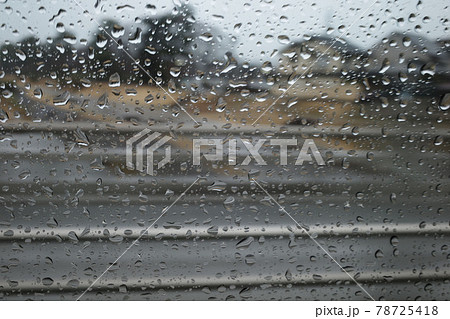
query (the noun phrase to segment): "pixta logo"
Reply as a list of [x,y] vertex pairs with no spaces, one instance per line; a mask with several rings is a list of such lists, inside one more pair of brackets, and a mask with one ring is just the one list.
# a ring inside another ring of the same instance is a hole
[[[237,157],[238,151],[244,154],[245,158],[239,165],[244,166],[249,165],[253,158],[257,165],[268,165],[260,153],[261,147],[268,141],[273,148],[279,147],[279,165],[288,165],[288,146],[294,147],[298,147],[297,139],[259,139],[253,144],[249,139],[228,139],[228,165],[238,165]],[[223,161],[224,157],[224,140],[220,139],[215,139],[204,138],[200,139],[194,139],[193,146],[193,165],[200,165],[202,155],[207,161]],[[301,148],[294,165],[303,165],[304,162],[313,162],[313,156],[318,165],[326,165],[313,139],[306,139]],[[214,152],[206,153],[201,151],[202,146],[210,150],[214,149]],[[238,142],[244,146],[244,148],[237,148]]]
[[[161,137],[162,134],[157,132],[151,133],[151,129],[145,129],[126,141],[126,166],[130,169],[135,169],[142,172],[145,172],[149,175],[154,175],[154,153],[161,147],[171,139],[171,137],[166,135]],[[165,154],[162,160],[157,163],[158,170],[171,161],[171,146],[167,145],[165,149]],[[145,170],[144,161],[147,165]],[[134,148],[135,144],[137,148]],[[135,159],[135,164],[133,160],[133,159]]]
[[[257,140],[253,143],[248,139],[229,139],[225,140],[218,138],[200,138],[193,139],[192,148],[192,165],[196,166],[201,165],[202,156],[207,161],[224,161],[224,154],[228,156],[227,161],[230,166],[238,165],[242,166],[246,166],[252,163],[263,166],[268,164],[260,153],[261,146],[269,144],[271,151],[278,147],[279,153],[279,165],[288,165],[288,147],[299,147],[297,139],[261,139]],[[172,138],[157,132],[152,133],[150,129],[145,129],[126,141],[126,162],[127,168],[145,172],[149,175],[154,175],[154,155],[156,151],[169,141]],[[293,165],[302,165],[306,162],[315,162],[319,165],[326,165],[313,139],[305,139]],[[163,159],[156,163],[158,170],[171,161],[171,149],[170,145],[166,145],[165,152]],[[238,162],[238,155],[244,159]]]

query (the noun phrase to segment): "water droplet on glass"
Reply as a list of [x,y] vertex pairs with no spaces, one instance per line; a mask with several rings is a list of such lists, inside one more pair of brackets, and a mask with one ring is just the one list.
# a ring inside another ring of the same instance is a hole
[[120,75],[117,73],[113,73],[109,78],[109,86],[112,87],[119,87],[121,83],[120,82]]
[[97,107],[101,109],[108,108],[108,97],[107,93],[102,94],[104,95],[99,96],[101,97],[97,100]]
[[70,98],[70,93],[67,91],[66,91],[61,94],[53,98],[53,104],[56,106],[62,106],[67,104]]
[[199,37],[202,41],[209,42],[213,39],[213,35],[211,33],[207,32],[202,34]]
[[236,248],[239,249],[245,249],[249,247],[253,242],[254,241],[254,237],[248,237],[246,238],[241,240],[236,244]]
[[382,249],[381,251],[380,249],[375,252],[375,257],[378,258],[383,258],[384,256],[384,252],[383,254]]

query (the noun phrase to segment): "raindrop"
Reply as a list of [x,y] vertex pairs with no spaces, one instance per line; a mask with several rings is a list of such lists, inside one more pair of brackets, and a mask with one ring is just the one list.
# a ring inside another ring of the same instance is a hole
[[129,43],[136,44],[137,44],[141,43],[142,33],[142,32],[141,28],[137,28],[136,32],[134,34],[130,39],[129,37]]
[[383,60],[382,66],[380,70],[379,69],[379,73],[383,74],[384,73],[390,68],[390,62],[387,58]]
[[144,99],[145,103],[149,104],[149,103],[153,102],[154,98],[152,94],[147,95]]
[[114,23],[113,28],[111,33],[113,37],[117,38],[124,35],[125,31],[123,27],[119,25],[115,24]]
[[391,203],[395,203],[397,198],[397,195],[395,193],[391,193],[390,198]]
[[33,94],[36,98],[41,99],[43,95],[43,93],[41,89],[40,88],[36,88],[33,92]]
[[217,102],[216,105],[216,111],[219,112],[223,112],[226,108],[227,104],[225,100],[221,97],[220,97]]
[[9,120],[9,116],[8,115],[4,110],[0,109],[0,123],[5,123]]
[[284,45],[289,44],[290,40],[288,36],[284,35],[280,35],[279,37],[278,35],[278,39],[279,43]]
[[285,278],[289,281],[291,281],[293,278],[293,276],[290,270],[288,269],[285,273]]
[[68,288],[69,287],[74,288],[78,288],[80,283],[79,280],[75,279],[73,279],[71,280],[67,283]]
[[46,222],[46,225],[51,228],[56,228],[58,225],[58,223],[56,219],[52,217]]
[[181,68],[179,67],[172,67],[171,66],[170,71],[171,76],[176,77],[178,77],[179,76],[181,72]]
[[215,181],[213,184],[207,187],[208,191],[212,191],[221,192],[225,190],[227,185],[227,184],[221,181]]
[[120,82],[120,75],[117,73],[113,73],[109,78],[109,86],[112,87],[119,87],[121,83]]
[[78,129],[74,132],[75,138],[75,142],[80,146],[87,146],[90,144],[89,140],[87,136],[84,132],[82,132],[80,128],[76,128]]
[[321,281],[323,278],[321,275],[317,274],[313,274],[313,279],[316,281]]
[[28,169],[24,171],[19,174],[19,178],[22,180],[24,180],[28,178],[31,174],[30,169],[29,171]]
[[56,106],[62,106],[67,104],[70,98],[70,93],[67,91],[66,91],[61,94],[53,98],[53,104]]
[[227,197],[224,201],[223,204],[223,205],[228,211],[232,211],[233,210],[233,206],[235,202],[235,198],[232,196]]
[[97,101],[97,107],[101,109],[108,108],[108,98],[107,93],[104,93]]
[[207,229],[207,233],[214,236],[217,236],[218,232],[218,226],[212,226]]
[[124,236],[116,235],[114,236],[109,237],[109,240],[114,243],[118,243],[122,242],[124,238],[122,237]]
[[423,75],[428,75],[432,76],[435,75],[436,69],[436,65],[433,63],[428,63],[421,67],[420,73]]
[[397,236],[392,236],[390,240],[390,244],[394,247],[397,247],[399,243],[399,240]]
[[21,50],[19,49],[17,49],[15,53],[18,58],[22,61],[25,61],[27,57],[25,53]]
[[78,242],[79,240],[79,239],[75,232],[74,231],[70,231],[68,234],[68,238],[73,241]]
[[268,73],[272,71],[273,69],[273,67],[270,61],[265,61],[267,62],[264,62],[261,68],[261,69],[264,73]]
[[45,286],[51,286],[54,282],[54,280],[53,279],[49,277],[46,277],[42,279],[42,284]]
[[446,93],[446,94],[442,96],[439,104],[439,108],[444,111],[446,111],[450,109],[450,93]]
[[202,34],[199,37],[202,41],[209,42],[213,39],[213,35],[211,33],[207,32]]
[[60,33],[64,33],[66,31],[65,28],[64,24],[62,22],[58,22],[56,25],[56,30]]
[[249,247],[253,242],[254,241],[254,237],[248,237],[246,238],[241,240],[236,244],[236,248],[239,249],[245,249]]
[[82,78],[80,81],[83,86],[86,87],[91,87],[91,81],[85,78]]
[[3,97],[7,99],[12,97],[13,95],[13,93],[11,91],[7,90],[3,90],[2,95]]
[[106,46],[107,42],[108,42],[106,37],[100,34],[97,36],[96,45],[100,48],[104,48]]
[[438,146],[443,144],[444,140],[443,136],[436,136],[435,140],[434,141],[434,145]]
[[381,251],[380,249],[375,252],[375,257],[379,259],[379,258],[383,258],[384,256],[384,252],[383,254],[382,249]]

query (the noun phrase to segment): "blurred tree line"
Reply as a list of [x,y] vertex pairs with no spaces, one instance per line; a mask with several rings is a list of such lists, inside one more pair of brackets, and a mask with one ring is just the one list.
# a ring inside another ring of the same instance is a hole
[[[165,85],[172,79],[176,80],[185,77],[199,75],[199,70],[211,68],[212,56],[220,53],[216,50],[205,50],[209,54],[204,54],[205,48],[198,50],[199,45],[207,45],[198,41],[199,35],[202,26],[195,20],[192,9],[188,6],[184,6],[168,14],[152,18],[147,17],[142,19],[140,25],[130,32],[123,26],[113,20],[107,20],[102,24],[103,28],[87,40],[78,40],[74,35],[67,32],[61,33],[56,37],[45,40],[29,37],[15,43],[6,43],[2,45],[0,54],[1,62],[0,70],[9,73],[25,76],[33,80],[46,79],[50,78],[61,82],[61,84],[88,85],[90,81],[107,81],[111,75],[116,73],[120,76],[121,82],[130,82],[149,81],[148,76],[139,68],[138,63],[160,84]],[[135,58],[135,64],[128,54]]]

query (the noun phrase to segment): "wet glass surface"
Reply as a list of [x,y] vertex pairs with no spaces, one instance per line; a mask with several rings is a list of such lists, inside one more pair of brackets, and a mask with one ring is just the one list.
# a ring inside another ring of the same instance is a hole
[[[160,1],[150,4],[144,1],[24,1],[0,0],[0,164],[0,300],[365,300],[446,300],[449,294],[449,151],[450,68],[449,7],[445,1],[341,1],[248,1]],[[194,141],[202,139],[203,143],[195,153]]]

